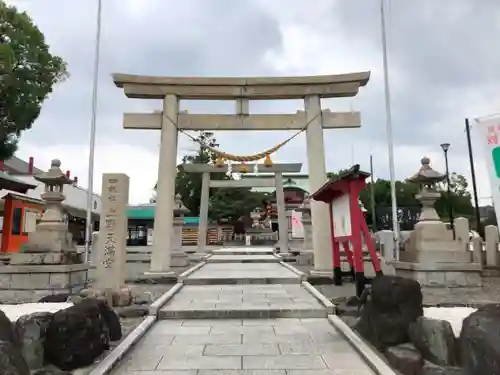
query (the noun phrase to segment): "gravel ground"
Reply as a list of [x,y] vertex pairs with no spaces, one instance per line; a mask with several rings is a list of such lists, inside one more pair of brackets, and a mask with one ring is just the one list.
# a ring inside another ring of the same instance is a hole
[[[483,286],[479,288],[422,288],[424,306],[475,306],[479,305],[500,303],[500,277],[483,277]],[[351,283],[345,283],[341,286],[335,286],[330,284],[316,285],[314,286],[329,299],[345,298],[355,295],[354,285]],[[293,265],[297,268],[306,273],[307,273],[313,268],[310,266],[297,266]]]

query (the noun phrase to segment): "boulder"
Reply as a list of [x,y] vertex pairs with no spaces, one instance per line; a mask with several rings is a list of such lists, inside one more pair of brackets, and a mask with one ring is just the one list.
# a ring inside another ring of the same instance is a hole
[[421,371],[424,364],[424,359],[415,347],[411,344],[407,343],[392,347],[387,348],[385,354],[388,361],[391,366],[395,369],[399,371],[403,375],[421,375]]
[[425,363],[422,369],[421,375],[466,375],[465,370],[459,367],[441,366],[432,363],[428,361],[425,361]]
[[467,374],[500,374],[500,305],[495,305],[481,308],[464,319],[459,341],[462,364]]
[[133,298],[131,290],[129,288],[125,287],[126,288],[122,288],[113,294],[113,306],[121,306],[119,307],[128,306],[132,304]]
[[97,357],[101,355],[105,350],[109,349],[109,329],[105,318],[101,312],[101,308],[99,304],[91,301],[83,302],[55,313],[47,329],[44,348],[46,360],[63,370],[67,371],[91,365]]
[[37,369],[43,367],[44,363],[44,342],[47,329],[52,319],[53,315],[52,313],[44,312],[40,312],[22,316],[15,322],[15,330],[19,338],[22,345],[22,353],[30,369]]
[[119,317],[115,311],[110,307],[106,300],[98,298],[84,298],[79,304],[94,304],[98,306],[101,314],[104,318],[109,330],[109,337],[111,341],[116,341],[122,339],[122,334],[121,325]]
[[378,349],[382,351],[388,347],[406,343],[410,341],[409,334],[409,325],[419,317],[423,315],[422,296],[420,285],[417,281],[394,276],[377,276],[372,281],[370,298],[367,298],[365,303],[361,309],[360,317],[354,328],[367,340]]
[[22,354],[20,341],[15,331],[14,326],[4,313],[0,309],[0,374],[5,375],[30,375],[30,370]]
[[425,318],[420,316],[416,321],[410,324],[409,332],[411,341],[425,359],[435,364],[443,366],[456,366],[458,363],[458,344],[451,325],[448,321]]

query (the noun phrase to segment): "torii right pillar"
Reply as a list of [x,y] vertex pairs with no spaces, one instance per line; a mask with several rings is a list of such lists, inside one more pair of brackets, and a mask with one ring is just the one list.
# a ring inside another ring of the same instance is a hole
[[[322,119],[321,104],[321,98],[317,95],[305,96],[304,103],[307,127],[306,134],[309,180],[309,191],[314,192],[321,188],[327,180],[325,157]],[[331,275],[332,254],[330,250],[331,239],[329,207],[326,203],[317,201],[311,200],[310,204],[311,212],[312,240],[314,255],[314,270],[310,272],[319,276]]]

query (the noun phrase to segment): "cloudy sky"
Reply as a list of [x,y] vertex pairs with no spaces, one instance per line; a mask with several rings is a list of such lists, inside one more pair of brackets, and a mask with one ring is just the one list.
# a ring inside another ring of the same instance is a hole
[[[389,175],[385,122],[379,0],[103,0],[102,40],[97,125],[96,162],[94,191],[100,192],[102,172],[124,172],[131,177],[131,204],[148,201],[157,176],[159,131],[122,130],[122,113],[149,111],[162,108],[160,102],[127,99],[112,83],[111,76],[113,72],[168,76],[270,76],[332,74],[371,70],[371,82],[354,98],[322,101],[323,107],[338,110],[362,110],[363,128],[351,130],[329,130],[325,132],[325,146],[328,170],[333,171],[350,166],[354,161],[369,169],[369,155],[373,153],[375,176],[385,178]],[[500,37],[500,3],[496,0],[386,0],[395,148],[396,178],[405,179],[418,169],[420,157],[430,156],[436,169],[444,170],[444,161],[439,144],[451,142],[450,169],[470,177],[463,119],[499,112],[500,54],[497,44]],[[45,103],[40,117],[31,130],[23,134],[18,157],[34,156],[37,167],[46,169],[53,157],[60,158],[65,168],[78,177],[81,184],[86,186],[93,63],[97,0],[6,0],[30,14],[45,35],[53,53],[60,55],[68,62],[71,78],[56,87],[52,96]],[[221,132],[216,134],[223,151],[239,154],[252,154],[268,148],[290,136],[287,132]],[[479,132],[472,131],[481,203],[486,204],[490,193]],[[305,137],[300,136],[278,153],[273,160],[304,163],[303,171],[307,171]],[[288,113],[304,108],[300,101],[251,102],[251,112]],[[200,113],[232,113],[234,102],[200,102],[181,103],[182,109]],[[184,136],[180,136],[179,157],[196,147]]]

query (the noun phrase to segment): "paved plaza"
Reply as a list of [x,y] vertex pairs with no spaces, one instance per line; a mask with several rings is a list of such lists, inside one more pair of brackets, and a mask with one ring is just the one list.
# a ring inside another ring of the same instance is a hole
[[[185,285],[158,312],[158,320],[152,327],[125,355],[112,372],[113,375],[369,375],[375,374],[342,334],[333,327],[327,318],[329,311],[309,290],[307,284],[301,282],[301,276],[279,263],[207,263],[183,280],[205,280],[203,285]],[[273,283],[248,283],[248,279],[255,281],[272,279]],[[237,258],[242,253],[231,250]],[[260,257],[262,253],[256,251],[253,256]],[[218,280],[221,284],[212,284],[213,280]],[[247,249],[248,254],[252,254],[251,249]]]

